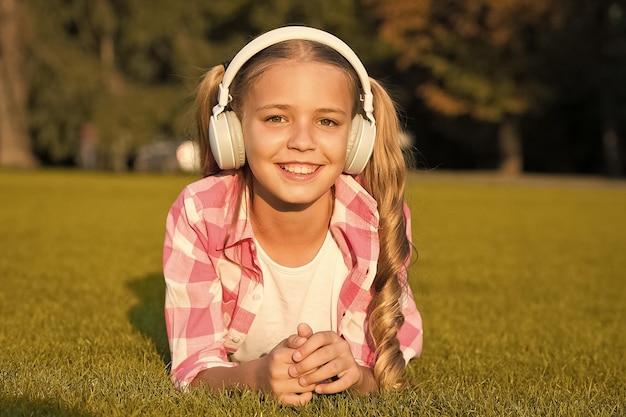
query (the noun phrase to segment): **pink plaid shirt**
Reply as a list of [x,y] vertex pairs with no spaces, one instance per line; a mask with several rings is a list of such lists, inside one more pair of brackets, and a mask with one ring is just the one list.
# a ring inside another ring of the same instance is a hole
[[[172,206],[167,219],[163,266],[166,284],[165,317],[172,359],[171,376],[176,385],[183,387],[189,384],[201,370],[216,366],[237,366],[227,359],[243,342],[263,299],[263,279],[257,259],[252,229],[247,217],[248,199],[247,193],[239,210],[236,209],[239,186],[238,177],[231,172],[220,175],[207,177],[187,186]],[[350,272],[341,290],[337,307],[338,333],[348,342],[357,363],[372,367],[375,359],[368,335],[366,311],[372,298],[370,288],[375,275],[379,250],[378,231],[378,214],[375,200],[350,176],[342,175],[335,184],[335,205],[329,228],[341,251]],[[406,270],[401,278],[405,289],[402,299],[402,306],[405,322],[398,335],[405,361],[420,354],[422,345],[422,322],[407,281]],[[407,233],[410,238],[410,221],[407,221]]]

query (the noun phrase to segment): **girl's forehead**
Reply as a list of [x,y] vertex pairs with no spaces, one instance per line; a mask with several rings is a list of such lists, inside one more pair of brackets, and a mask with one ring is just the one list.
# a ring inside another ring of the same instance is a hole
[[275,65],[269,68],[260,75],[251,86],[244,98],[244,103],[250,109],[269,107],[278,105],[308,108],[314,108],[321,106],[326,108],[338,106],[351,114],[354,101],[353,89],[349,77],[344,70],[334,65],[312,61],[306,62],[291,61]]

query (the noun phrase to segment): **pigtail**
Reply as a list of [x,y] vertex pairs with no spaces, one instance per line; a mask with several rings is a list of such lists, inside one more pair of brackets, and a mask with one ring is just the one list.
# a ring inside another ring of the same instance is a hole
[[379,231],[380,249],[377,272],[373,283],[373,297],[369,309],[369,324],[370,334],[375,346],[376,358],[374,369],[374,376],[382,389],[399,387],[402,383],[405,364],[397,335],[404,321],[401,309],[402,286],[401,281],[406,280],[406,263],[410,255],[410,244],[406,235],[406,219],[404,213],[404,193],[406,166],[401,148],[398,140],[400,128],[395,105],[383,87],[374,80],[371,80],[374,99],[374,114],[377,124],[377,135],[372,158],[362,174],[363,185],[377,201],[380,217]]
[[220,169],[214,158],[209,145],[209,125],[213,107],[217,104],[218,88],[225,71],[223,65],[217,65],[207,72],[198,87],[195,100],[197,133],[200,151],[200,163],[201,175],[204,177],[218,173]]

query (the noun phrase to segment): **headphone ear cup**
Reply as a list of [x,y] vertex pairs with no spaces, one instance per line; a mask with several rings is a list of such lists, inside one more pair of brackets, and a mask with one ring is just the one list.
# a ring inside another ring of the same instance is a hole
[[241,124],[235,113],[231,111],[226,111],[215,116],[211,115],[209,126],[209,142],[212,153],[220,169],[224,170],[241,168],[245,162],[245,152]]
[[346,157],[346,163],[344,168],[344,172],[351,175],[357,175],[361,173],[367,164],[372,154],[376,133],[376,126],[369,121],[364,119],[361,115],[357,115],[353,118],[349,136]]

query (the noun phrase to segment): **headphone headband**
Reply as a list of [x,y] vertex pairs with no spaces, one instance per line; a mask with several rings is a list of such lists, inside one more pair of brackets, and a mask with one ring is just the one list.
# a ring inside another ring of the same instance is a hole
[[369,77],[363,64],[351,48],[344,42],[330,33],[318,29],[301,26],[286,26],[265,33],[254,39],[242,48],[235,56],[229,64],[219,86],[218,103],[213,109],[212,114],[216,117],[224,111],[230,100],[229,88],[237,73],[246,62],[260,51],[277,43],[289,40],[305,40],[317,42],[330,47],[340,54],[349,62],[356,72],[359,78],[363,92],[361,99],[363,103],[363,109],[372,126],[376,125],[373,113],[373,96],[371,92]]

